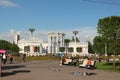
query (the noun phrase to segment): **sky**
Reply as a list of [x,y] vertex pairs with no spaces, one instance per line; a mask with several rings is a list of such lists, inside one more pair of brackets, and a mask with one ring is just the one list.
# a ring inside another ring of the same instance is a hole
[[99,20],[99,19],[104,18],[110,16],[119,16],[120,14],[120,0],[0,0],[0,39],[11,41],[13,40],[13,36],[16,34],[20,34],[21,36],[21,38],[27,38],[30,33],[29,28],[33,28],[35,29],[34,36],[40,39],[47,41],[47,36],[48,32],[63,32],[66,34],[66,38],[67,38],[71,39],[73,35],[73,31],[79,31],[78,37],[79,36],[81,41],[86,41],[84,40],[88,39],[92,41],[97,34],[97,24]]

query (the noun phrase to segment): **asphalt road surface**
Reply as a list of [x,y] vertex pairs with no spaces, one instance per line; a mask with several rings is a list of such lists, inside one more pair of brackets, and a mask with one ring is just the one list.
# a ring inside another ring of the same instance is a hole
[[81,68],[79,68],[74,66],[70,66],[62,65],[64,66],[59,66],[59,62],[57,61],[30,61],[32,62],[27,62],[19,64],[7,64],[2,67],[2,77],[0,77],[0,80],[120,80],[120,73],[104,71],[100,70],[92,70]]

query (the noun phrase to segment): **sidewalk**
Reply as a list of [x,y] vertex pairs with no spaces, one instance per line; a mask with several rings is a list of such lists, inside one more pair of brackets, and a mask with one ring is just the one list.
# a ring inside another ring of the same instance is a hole
[[[72,66],[68,66],[64,65],[63,66],[59,66],[59,62],[57,61],[34,61],[30,62],[27,62],[19,64],[7,64],[3,66],[3,77],[0,78],[0,80],[120,80],[120,73],[110,72],[108,72],[100,70],[90,70],[76,67]],[[91,75],[84,75],[80,73],[91,73]]]

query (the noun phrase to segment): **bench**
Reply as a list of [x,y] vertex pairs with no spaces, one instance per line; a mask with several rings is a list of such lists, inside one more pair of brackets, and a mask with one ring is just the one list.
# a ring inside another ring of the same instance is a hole
[[[79,65],[79,68],[86,68],[87,62],[89,60],[85,59],[82,64]],[[95,63],[97,62],[92,60],[91,62],[92,62],[89,68],[87,69],[95,69]]]
[[72,59],[65,59],[61,62],[66,65],[67,65],[71,63],[72,61]]

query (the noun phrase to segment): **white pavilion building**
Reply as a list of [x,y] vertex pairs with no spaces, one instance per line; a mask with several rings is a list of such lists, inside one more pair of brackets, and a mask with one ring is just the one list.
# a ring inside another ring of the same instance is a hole
[[[51,32],[49,33],[48,34],[48,42],[43,42],[45,41],[36,38],[32,36],[28,39],[20,39],[20,35],[16,34],[15,37],[14,42],[18,45],[20,49],[19,53],[21,53],[25,54],[29,56],[34,56],[32,55],[36,56],[49,54],[57,54],[59,52],[59,48],[61,47],[65,47],[65,42],[64,44],[65,37],[65,33],[61,32]],[[71,50],[69,53],[69,50],[67,50],[67,53],[73,55],[87,55],[88,53],[88,43],[86,42],[80,43],[82,42],[77,42],[75,39],[74,43],[72,40],[69,44],[68,47],[69,48],[67,49],[71,48],[73,49],[72,53]],[[62,52],[65,53],[66,53],[66,51]],[[80,51],[77,49],[81,49]]]

